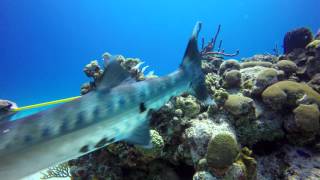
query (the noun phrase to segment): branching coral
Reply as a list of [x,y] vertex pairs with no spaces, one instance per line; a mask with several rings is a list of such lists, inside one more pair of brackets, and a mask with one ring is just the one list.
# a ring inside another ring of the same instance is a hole
[[202,49],[200,53],[202,57],[202,59],[210,60],[214,60],[217,56],[220,56],[233,57],[238,55],[240,51],[238,50],[234,53],[225,53],[223,49],[221,49],[222,44],[222,40],[220,41],[219,46],[217,51],[215,51],[215,47],[216,41],[220,32],[221,26],[222,25],[219,25],[216,33],[214,37],[205,47],[204,43],[205,45],[205,41],[203,37],[202,39],[202,43],[201,48]]

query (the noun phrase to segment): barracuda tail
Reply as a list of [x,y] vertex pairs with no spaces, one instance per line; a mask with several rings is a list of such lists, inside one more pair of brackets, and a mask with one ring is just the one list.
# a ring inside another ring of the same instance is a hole
[[191,89],[192,93],[194,93],[197,98],[201,100],[207,100],[209,96],[207,91],[205,85],[204,75],[201,69],[201,57],[200,53],[198,49],[198,36],[201,29],[202,24],[201,22],[197,22],[193,30],[191,38],[189,40],[183,59],[181,66],[182,71],[185,71],[191,82]]

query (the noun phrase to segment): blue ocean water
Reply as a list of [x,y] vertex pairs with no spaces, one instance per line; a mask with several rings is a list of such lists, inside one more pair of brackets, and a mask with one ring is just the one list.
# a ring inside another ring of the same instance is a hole
[[319,12],[320,0],[225,0],[221,1],[213,0],[163,0],[157,1],[143,0],[137,1],[121,0],[115,1],[99,0],[93,1],[79,0],[75,1],[53,0],[32,0],[28,1],[8,0],[0,0],[0,99],[9,99],[16,102],[21,106],[51,100],[78,95],[80,86],[83,82],[88,81],[82,71],[85,64],[95,59],[100,60],[103,53],[107,51],[113,54],[122,54],[127,57],[139,57],[149,65],[158,75],[163,75],[175,70],[179,65],[184,52],[186,44],[195,22],[199,20],[203,22],[201,36],[209,40],[214,34],[219,24],[223,25],[219,37],[223,42],[223,48],[228,52],[233,52],[238,48],[241,54],[236,58],[247,57],[259,53],[272,53],[272,48],[277,44],[281,48],[283,36],[288,31],[298,27],[305,26],[310,28],[315,32],[319,27],[320,17]]

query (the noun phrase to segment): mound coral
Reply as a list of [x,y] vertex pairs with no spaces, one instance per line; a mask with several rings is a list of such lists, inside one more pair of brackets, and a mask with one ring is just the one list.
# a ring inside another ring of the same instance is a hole
[[221,133],[212,138],[208,145],[208,147],[206,157],[207,162],[208,166],[217,169],[221,169],[226,168],[232,165],[235,161],[239,154],[239,148],[237,142],[234,137],[229,134],[225,133]]
[[275,69],[271,68],[267,68],[259,72],[257,76],[255,82],[254,80],[254,85],[252,91],[252,93],[256,95],[260,95],[263,91],[266,88],[270,85],[276,83],[278,80],[278,73]]
[[301,104],[296,108],[294,110],[295,122],[298,128],[302,130],[304,132],[317,132],[319,129],[319,121],[320,113],[317,105],[314,104],[310,105]]
[[223,78],[223,85],[226,87],[230,88],[235,87],[239,87],[241,83],[241,74],[239,70],[230,70],[232,71],[228,71],[224,73]]
[[277,62],[276,67],[280,70],[284,71],[286,75],[287,74],[289,77],[292,73],[296,73],[296,72],[298,68],[297,65],[293,62],[289,60],[281,60]]
[[244,115],[249,113],[255,110],[254,109],[253,101],[251,98],[239,95],[229,95],[227,100],[226,101],[224,105],[224,108],[232,114],[236,116],[240,115]]
[[272,67],[272,63],[268,62],[260,61],[248,61],[250,62],[245,62],[241,63],[241,69],[252,67],[259,66],[271,68]]
[[227,60],[223,62],[220,66],[219,71],[219,75],[223,75],[226,71],[235,70],[240,70],[240,65],[238,61],[237,60],[229,59],[231,60]]
[[262,94],[263,101],[267,104],[273,109],[280,109],[285,105],[296,107],[299,104],[303,102],[306,103],[315,103],[320,106],[320,94],[307,85],[303,83],[299,83],[290,81],[281,81],[279,82],[274,84],[268,87]]

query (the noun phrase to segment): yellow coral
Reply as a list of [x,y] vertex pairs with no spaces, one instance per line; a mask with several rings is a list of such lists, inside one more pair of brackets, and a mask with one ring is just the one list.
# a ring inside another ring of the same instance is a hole
[[291,81],[281,81],[270,86],[262,93],[263,101],[271,106],[272,108],[277,109],[281,109],[284,104],[285,104],[292,106],[296,106],[301,100],[301,102],[305,101],[309,103],[315,103],[320,106],[320,96],[317,92],[307,85],[303,83],[299,83]]
[[316,48],[320,47],[320,40],[316,39],[317,40],[314,40],[307,45],[306,48]]
[[241,65],[241,69],[252,67],[257,66],[259,66],[271,68],[272,67],[272,63],[263,61],[251,61],[249,62],[243,62]]
[[317,105],[314,104],[310,105],[301,104],[293,111],[295,115],[295,121],[298,127],[305,132],[315,132],[319,130],[319,121],[320,113]]
[[251,98],[243,96],[235,95],[229,95],[227,100],[224,105],[224,108],[230,112],[231,114],[236,115],[243,115],[252,112],[254,109],[253,105],[253,101]]

